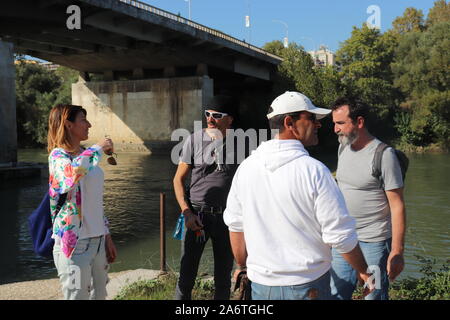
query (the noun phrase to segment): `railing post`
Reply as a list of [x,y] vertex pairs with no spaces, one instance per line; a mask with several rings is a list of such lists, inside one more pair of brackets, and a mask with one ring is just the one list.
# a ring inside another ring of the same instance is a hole
[[166,243],[165,238],[166,240],[165,231],[165,208],[166,210],[165,201],[165,195],[164,193],[160,193],[160,270],[164,272],[167,271],[166,268]]

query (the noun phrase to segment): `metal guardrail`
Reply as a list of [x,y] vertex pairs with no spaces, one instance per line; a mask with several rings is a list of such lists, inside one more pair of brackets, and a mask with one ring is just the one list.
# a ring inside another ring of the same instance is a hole
[[203,31],[220,38],[227,40],[231,42],[255,51],[275,59],[281,60],[281,58],[268,52],[267,52],[260,48],[252,45],[243,41],[237,39],[217,30],[213,29],[184,18],[180,16],[174,14],[152,6],[142,2],[134,0],[118,0],[121,2],[132,6],[158,15],[163,17],[168,18],[177,22],[185,24],[197,29]]

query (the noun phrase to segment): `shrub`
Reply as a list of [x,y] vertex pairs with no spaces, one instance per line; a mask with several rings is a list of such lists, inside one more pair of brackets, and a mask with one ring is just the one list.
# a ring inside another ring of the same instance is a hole
[[449,260],[437,271],[435,271],[436,259],[428,259],[417,255],[416,257],[422,265],[420,271],[423,275],[423,277],[418,279],[409,277],[393,284],[390,293],[391,299],[398,300],[450,300],[450,275]]

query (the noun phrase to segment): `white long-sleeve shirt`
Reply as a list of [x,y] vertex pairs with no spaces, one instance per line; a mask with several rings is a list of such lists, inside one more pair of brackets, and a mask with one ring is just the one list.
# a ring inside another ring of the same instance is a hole
[[329,270],[331,265],[331,246],[343,254],[350,251],[358,244],[354,220],[348,214],[343,197],[328,169],[320,162],[311,157],[298,140],[279,140],[275,139],[261,144],[255,152],[242,163],[235,174],[228,197],[224,220],[231,232],[244,232],[247,252],[247,273],[250,280],[263,285],[280,286],[304,284],[317,279]]

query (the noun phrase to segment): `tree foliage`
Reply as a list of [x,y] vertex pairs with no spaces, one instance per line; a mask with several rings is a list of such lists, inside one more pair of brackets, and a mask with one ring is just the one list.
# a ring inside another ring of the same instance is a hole
[[275,82],[275,94],[278,95],[289,90],[295,90],[301,92],[310,98],[315,104],[323,106],[329,106],[337,97],[343,93],[341,83],[336,69],[332,67],[316,67],[311,56],[306,52],[303,47],[293,42],[290,43],[288,48],[285,49],[281,41],[273,41],[265,44],[264,49],[269,52],[284,58],[278,69],[278,77]]
[[425,26],[424,18],[422,10],[418,10],[412,7],[407,8],[402,16],[395,19],[392,24],[393,28],[393,32],[400,34],[404,34],[410,32],[420,32],[424,30]]
[[55,105],[61,103],[71,103],[71,97],[70,84],[76,79],[74,71],[61,67],[55,72],[50,71],[35,63],[27,63],[22,58],[16,66],[16,95],[17,117],[18,139],[20,147],[41,145],[46,143],[49,111]]
[[448,146],[450,130],[450,93],[449,89],[450,79],[450,22],[442,22],[429,27],[425,32],[409,34],[401,38],[392,67],[395,77],[394,83],[403,93],[406,98],[400,105],[410,114],[410,120],[408,124],[402,122],[403,126],[408,125],[410,131],[415,134],[404,136],[405,142],[421,145],[425,145],[438,142]]
[[399,96],[399,92],[393,85],[393,74],[391,70],[390,65],[394,57],[394,52],[397,45],[397,38],[393,32],[387,32],[382,35],[378,29],[368,27],[366,23],[360,28],[354,27],[350,38],[346,40],[336,54],[336,60],[340,68],[340,75],[347,94],[366,102],[371,107],[374,133],[383,136],[392,134],[393,128],[391,118],[395,110],[396,103]]
[[427,27],[429,27],[442,22],[449,22],[450,20],[450,4],[445,0],[437,0],[439,1],[435,1],[434,6],[430,9],[428,14],[426,23]]

